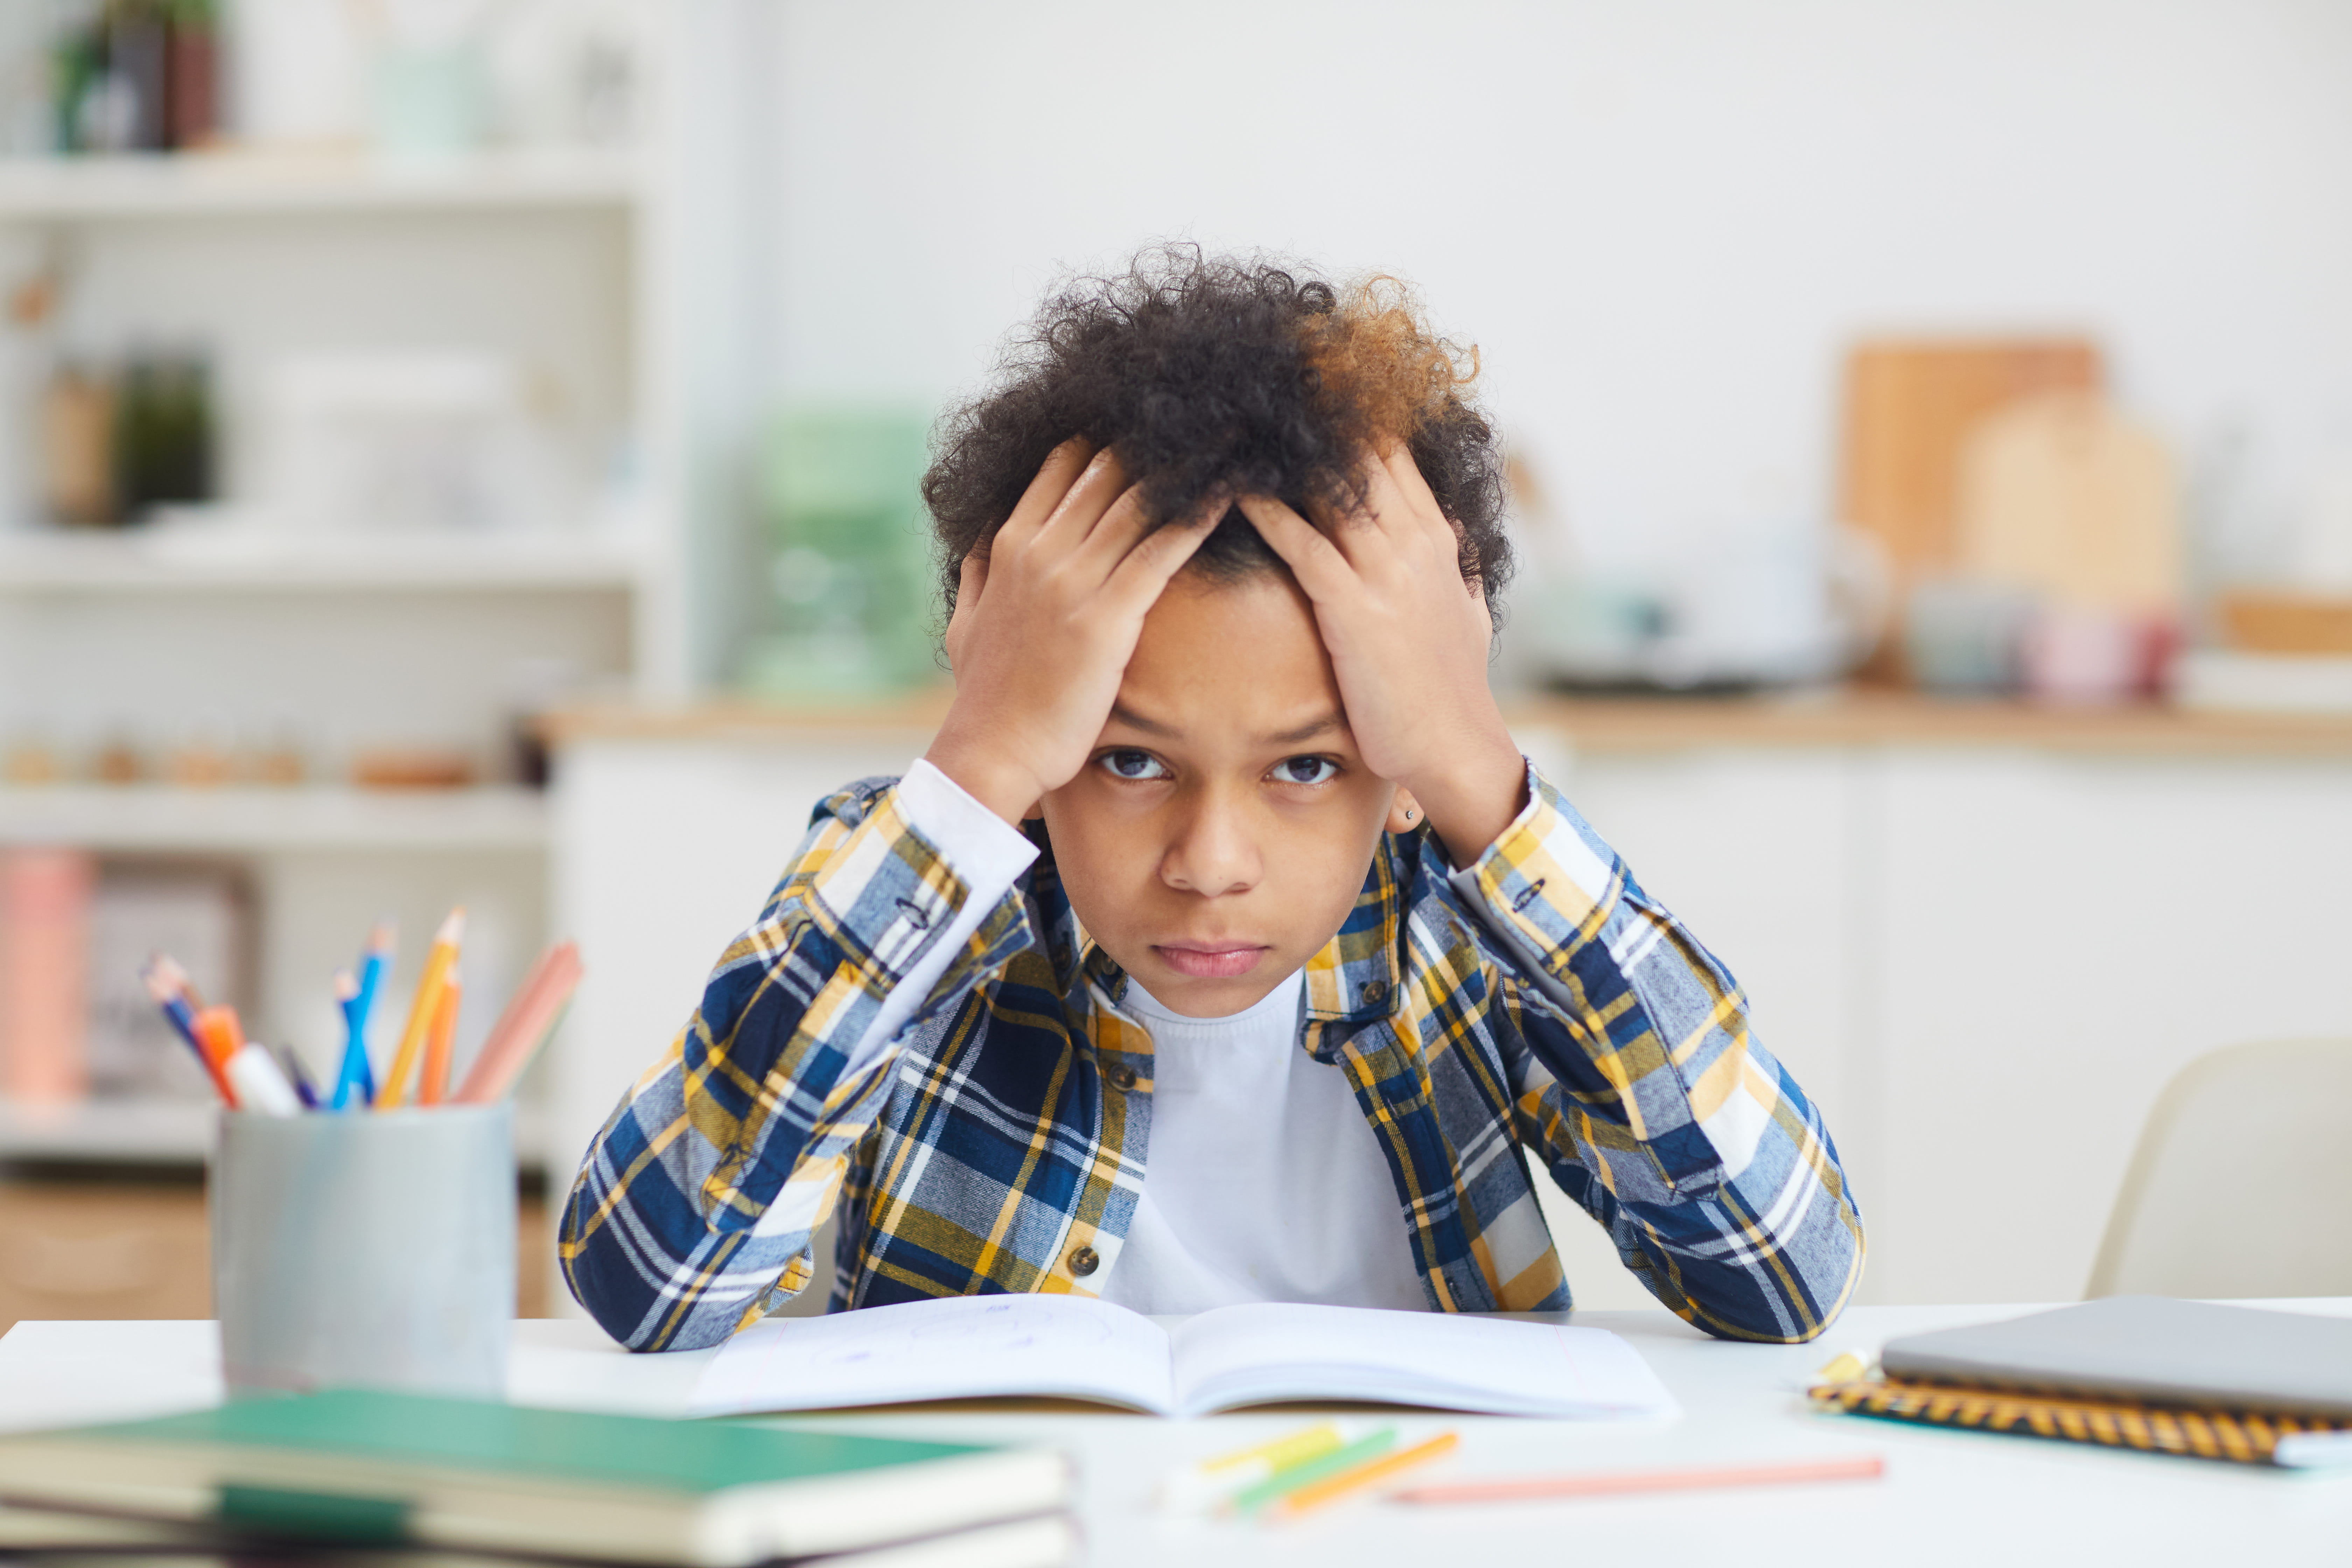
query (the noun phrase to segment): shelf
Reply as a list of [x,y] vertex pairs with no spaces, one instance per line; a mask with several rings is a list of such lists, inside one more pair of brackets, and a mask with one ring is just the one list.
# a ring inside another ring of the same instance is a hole
[[247,853],[311,850],[541,852],[548,839],[546,799],[538,792],[517,786],[486,786],[444,791],[376,791],[337,785],[198,788],[159,784],[0,786],[0,843],[68,845],[98,852]]
[[[63,1105],[34,1106],[0,1101],[0,1163],[32,1162],[70,1164],[151,1165],[185,1167],[205,1163],[213,1148],[218,1109],[213,1101],[100,1097]],[[518,1163],[525,1169],[542,1169],[547,1165],[545,1115],[536,1104],[520,1101],[515,1107],[515,1138]]]
[[595,535],[341,537],[190,526],[100,533],[0,532],[0,593],[102,592],[107,593],[388,591],[429,592],[625,591],[641,584],[649,553],[634,540]]
[[378,161],[360,154],[235,152],[153,155],[0,158],[0,221],[50,221],[194,216],[626,207],[645,188],[641,164],[629,155],[591,150],[489,153],[415,165]]

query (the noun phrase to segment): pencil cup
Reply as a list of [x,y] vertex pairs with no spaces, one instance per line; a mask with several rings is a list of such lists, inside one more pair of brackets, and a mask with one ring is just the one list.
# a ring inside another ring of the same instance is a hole
[[288,1392],[334,1386],[361,1386],[501,1399],[516,1294],[516,1178],[510,1107],[502,1103],[366,1113],[314,1113],[287,1117],[225,1110],[209,1186],[215,1291],[226,1379],[232,1393]]

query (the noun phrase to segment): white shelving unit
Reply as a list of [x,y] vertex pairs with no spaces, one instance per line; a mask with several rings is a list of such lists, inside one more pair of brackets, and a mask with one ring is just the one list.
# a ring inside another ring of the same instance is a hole
[[657,553],[647,540],[586,535],[530,534],[470,538],[341,536],[238,530],[168,530],[147,531],[0,535],[0,595],[76,593],[173,594],[301,592],[350,590],[405,592],[655,591]]
[[322,785],[197,787],[145,784],[70,785],[0,787],[0,842],[72,846],[101,854],[268,855],[293,852],[541,852],[547,843],[547,807],[541,792],[509,784],[456,790],[387,791]]
[[[0,749],[32,734],[79,758],[100,736],[129,733],[160,757],[181,713],[244,736],[288,721],[313,742],[312,777],[332,781],[370,734],[396,745],[456,734],[487,761],[501,754],[515,668],[563,660],[593,683],[666,695],[689,684],[688,516],[719,504],[686,473],[687,433],[727,388],[709,367],[741,352],[726,290],[698,273],[730,248],[709,176],[730,156],[731,110],[663,91],[682,42],[723,65],[730,51],[700,9],[643,6],[647,117],[632,148],[502,150],[412,165],[351,154],[232,152],[157,156],[0,159],[0,292],[45,266],[66,268],[56,351],[102,359],[139,342],[202,342],[214,353],[216,388],[250,390],[272,356],[314,350],[487,348],[546,371],[586,453],[588,512],[541,532],[368,537],[332,529],[195,521],[98,534],[0,526]],[[109,859],[236,859],[255,892],[258,979],[247,1023],[257,1037],[322,1051],[329,980],[378,913],[397,914],[412,963],[441,910],[463,899],[473,917],[461,1056],[550,933],[549,815],[543,795],[515,784],[406,794],[327,784],[216,789],[74,783],[0,787],[0,845],[69,845]],[[0,1159],[181,1163],[201,1159],[211,1128],[206,1107],[112,1100],[63,1111],[0,1104]],[[21,352],[13,369],[0,353],[0,416],[29,430],[36,382]],[[0,475],[22,515],[28,469]]]
[[638,200],[646,184],[643,166],[634,156],[584,150],[487,153],[458,160],[404,165],[361,156],[232,152],[191,154],[0,159],[0,221],[37,222],[313,214],[332,215],[482,209],[507,212],[537,208],[625,207]]

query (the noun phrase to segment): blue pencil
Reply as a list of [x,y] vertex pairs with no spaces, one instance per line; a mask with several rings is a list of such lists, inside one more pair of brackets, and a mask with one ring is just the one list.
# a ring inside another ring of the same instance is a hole
[[191,995],[194,991],[184,970],[167,955],[156,952],[141,973],[143,983],[177,1034],[211,1075],[210,1058],[196,1032]]
[[355,981],[347,971],[338,975],[338,994],[347,1024],[347,1042],[331,1108],[339,1110],[350,1109],[355,1094],[362,1105],[372,1104],[377,1092],[366,1043],[366,1027],[392,952],[394,938],[390,922],[381,922],[373,931]]

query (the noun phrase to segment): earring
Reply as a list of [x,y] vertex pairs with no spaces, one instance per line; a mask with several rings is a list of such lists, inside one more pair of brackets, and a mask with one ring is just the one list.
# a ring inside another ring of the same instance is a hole
[[1404,814],[1408,822],[1412,822],[1416,818],[1417,813],[1415,808],[1408,807]]

